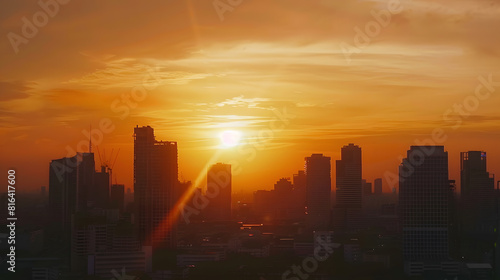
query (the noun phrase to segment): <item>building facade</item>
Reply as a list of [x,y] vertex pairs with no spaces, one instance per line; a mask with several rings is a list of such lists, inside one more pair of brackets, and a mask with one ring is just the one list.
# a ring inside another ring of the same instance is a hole
[[312,154],[312,156],[305,158],[306,190],[306,194],[307,222],[309,227],[313,230],[323,230],[329,227],[331,220],[331,161],[330,157],[323,156],[323,154]]
[[155,140],[154,131],[150,126],[142,127],[137,126],[134,130],[134,199],[136,206],[136,219],[139,231],[139,239],[144,246],[163,247],[175,247],[175,217],[171,215],[174,205],[175,190],[178,180],[178,170],[177,143],[168,141],[159,141]]

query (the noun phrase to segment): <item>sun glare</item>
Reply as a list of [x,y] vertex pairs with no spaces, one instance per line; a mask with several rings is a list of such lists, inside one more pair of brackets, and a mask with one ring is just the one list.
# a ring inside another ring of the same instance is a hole
[[242,135],[241,132],[233,130],[226,130],[221,133],[220,136],[222,146],[227,148],[237,146],[239,143]]

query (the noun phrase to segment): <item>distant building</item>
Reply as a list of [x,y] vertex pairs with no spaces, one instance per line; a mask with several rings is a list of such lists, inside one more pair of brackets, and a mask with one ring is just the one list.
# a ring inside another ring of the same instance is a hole
[[294,196],[293,200],[295,204],[301,208],[301,213],[300,215],[302,218],[305,212],[306,202],[307,193],[306,188],[306,175],[304,170],[299,170],[298,173],[293,175],[293,180]]
[[137,126],[134,130],[134,200],[136,208],[136,219],[139,230],[139,237],[142,244],[146,246],[152,245],[154,250],[157,247],[175,247],[175,230],[172,212],[174,205],[173,199],[178,180],[178,169],[177,146],[177,142],[161,141],[155,140],[154,131],[150,126],[142,127]]
[[94,153],[79,153],[72,157],[52,160],[49,169],[49,209],[51,213],[51,221],[55,224],[51,227],[57,231],[69,234],[71,226],[71,216],[78,211],[86,211],[90,203],[94,197],[92,190],[95,188],[94,183],[95,173]]
[[86,272],[90,275],[95,275],[103,277],[109,277],[111,270],[116,268],[118,264],[120,268],[126,263],[129,271],[136,269],[140,271],[147,271],[150,266],[151,253],[147,252],[151,250],[151,246],[142,247],[137,237],[137,233],[131,223],[115,220],[107,214],[110,212],[118,212],[117,208],[110,210],[102,210],[101,213],[89,214],[79,213],[73,216],[71,237],[71,270],[77,272]]
[[314,251],[316,255],[321,256],[327,256],[332,255],[334,249],[337,249],[341,244],[334,243],[334,232],[332,231],[315,231],[313,235]]
[[378,178],[374,180],[374,194],[377,195],[381,195],[383,193],[382,180],[381,178]]
[[399,196],[403,237],[403,254],[406,273],[411,276],[434,274],[439,277],[456,275],[458,271],[458,264],[450,259],[449,252],[449,226],[450,186],[448,176],[448,155],[443,146],[412,146],[399,168],[399,185],[400,189]]
[[205,194],[209,201],[208,207],[206,209],[206,214],[207,220],[214,221],[231,221],[231,196],[232,192],[231,173],[231,165],[222,163],[218,163],[211,166],[207,173],[207,188]]
[[265,190],[259,190],[254,193],[254,211],[253,211],[257,218],[264,222],[268,223],[273,221],[276,222],[303,222],[305,214],[305,202],[306,198],[301,194],[303,191],[299,185],[299,189],[296,189],[289,178],[281,178],[274,184],[274,189],[269,191]]
[[336,160],[336,208],[334,212],[336,224],[336,228],[342,231],[356,231],[362,228],[362,195],[363,191],[362,172],[362,153],[360,147],[351,143],[341,148],[341,160]]
[[363,196],[373,195],[372,194],[372,183],[368,182],[364,179],[362,180]]
[[262,221],[268,223],[274,219],[275,215],[275,207],[274,203],[276,200],[275,191],[273,190],[267,191],[269,190],[258,190],[254,192],[253,200],[254,202],[254,212],[257,218]]
[[328,228],[330,224],[331,202],[331,166],[330,157],[326,157],[321,154],[312,154],[312,157],[305,157],[306,191],[307,217],[308,226],[313,230],[323,230]]
[[462,231],[460,235],[461,242],[461,255],[467,262],[480,262],[488,260],[493,265],[493,253],[495,248],[496,236],[495,232],[497,225],[498,214],[497,213],[497,200],[495,188],[494,178],[487,170],[487,157],[486,152],[477,151],[461,152],[460,168],[461,168],[461,196],[460,207],[461,211],[460,218]]
[[281,220],[287,220],[292,219],[298,214],[295,210],[298,205],[294,204],[294,191],[292,182],[286,178],[282,178],[276,182],[274,186],[275,194],[276,201],[274,203],[276,207],[276,219]]
[[[137,279],[129,273],[137,272],[142,273],[152,273],[152,250],[151,246],[143,246],[141,250],[122,252],[101,252],[88,255],[88,261],[87,274],[109,279],[115,279],[115,277],[125,279]],[[123,278],[121,276],[127,277]]]
[[95,181],[91,190],[92,195],[92,199],[88,201],[88,206],[91,206],[101,208],[109,208],[110,190],[110,173],[108,168],[104,166],[101,166],[101,172],[95,172]]
[[78,215],[73,215],[72,219],[71,242],[71,271],[85,271],[87,267],[87,255],[99,252],[105,252],[111,250],[112,242],[111,237],[112,227],[103,216],[97,217],[79,213]]

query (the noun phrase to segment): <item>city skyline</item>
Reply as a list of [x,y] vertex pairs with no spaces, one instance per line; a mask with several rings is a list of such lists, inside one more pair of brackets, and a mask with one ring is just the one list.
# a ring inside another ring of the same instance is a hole
[[[102,150],[122,149],[114,173],[126,187],[133,185],[132,169],[133,153],[129,127],[147,124],[156,127],[159,138],[177,140],[183,158],[179,164],[185,178],[195,178],[219,146],[219,134],[226,130],[240,130],[243,140],[255,139],[276,118],[273,109],[295,116],[281,127],[249,163],[246,154],[236,158],[247,172],[234,178],[235,190],[270,188],[275,180],[270,173],[291,174],[304,155],[322,153],[336,159],[340,157],[337,147],[352,142],[364,147],[365,178],[371,181],[386,171],[397,173],[397,167],[408,146],[431,137],[434,129],[443,127],[447,140],[435,144],[447,145],[451,161],[451,177],[459,178],[459,152],[467,150],[486,150],[491,154],[490,169],[497,175],[500,171],[500,151],[495,139],[499,137],[497,108],[499,79],[496,29],[491,27],[499,23],[498,4],[465,0],[461,0],[451,7],[445,3],[423,0],[404,2],[370,41],[347,59],[342,46],[356,46],[369,23],[377,21],[372,12],[376,10],[381,18],[387,17],[388,7],[379,1],[365,1],[339,4],[334,1],[311,1],[306,4],[296,0],[269,4],[245,1],[230,11],[225,11],[222,21],[212,1],[190,1],[179,3],[153,2],[147,5],[131,4],[125,8],[115,1],[102,5],[92,1],[60,5],[57,14],[26,43],[20,43],[17,53],[7,36],[0,42],[1,112],[0,146],[6,147],[0,168],[24,167],[27,175],[20,178],[20,183],[32,190],[48,183],[48,176],[43,171],[48,159],[74,156],[71,151],[88,152],[76,146],[87,139],[81,131],[99,127],[102,119],[110,118],[114,131],[103,133],[102,141],[93,141]],[[44,9],[37,4],[27,1],[17,1],[4,7],[3,34],[23,35],[24,16],[31,23],[35,13]],[[270,172],[258,178],[255,186],[244,183],[259,173],[259,166],[267,166]],[[80,24],[90,18],[96,18],[93,24]],[[221,160],[228,161],[231,156],[227,151]],[[291,163],[284,165],[276,164],[276,159]],[[436,22],[447,22],[435,30]],[[379,154],[381,150],[390,150],[389,154]],[[199,158],[201,163],[193,162],[192,158]],[[275,17],[276,12],[287,16]]]
[[[86,153],[52,161],[50,168],[49,207],[64,227],[54,230],[66,240],[71,237],[71,271],[78,272],[97,261],[91,274],[108,275],[100,267],[108,264],[98,256],[111,256],[116,253],[127,254],[124,258],[135,258],[139,270],[152,271],[148,264],[159,251],[175,249],[186,236],[177,236],[178,229],[194,223],[230,224],[239,219],[273,225],[296,220],[315,236],[330,236],[330,242],[358,234],[369,227],[367,211],[383,195],[370,192],[363,195],[363,184],[367,183],[362,174],[362,148],[352,143],[341,147],[342,158],[336,161],[337,176],[336,203],[333,203],[331,180],[331,158],[318,153],[305,158],[304,170],[295,174],[293,183],[287,178],[278,179],[272,191],[260,190],[254,193],[252,212],[242,212],[242,205],[232,203],[232,165],[219,162],[208,165],[205,187],[189,182],[180,182],[178,176],[177,142],[157,140],[151,126],[135,126],[134,131],[134,174],[137,190],[134,194],[136,220],[131,218],[131,225],[136,224],[139,244],[129,232],[126,236],[127,247],[121,248],[116,242],[122,238],[117,226],[110,221],[104,224],[94,215],[101,211],[114,211],[106,204],[112,198],[97,191],[87,192],[106,185],[110,194],[110,173],[103,165],[100,174],[94,164],[94,153]],[[412,145],[399,166],[398,200],[399,210],[391,209],[391,204],[381,204],[381,209],[400,217],[404,273],[409,276],[443,277],[447,275],[458,275],[460,270],[460,256],[467,256],[467,260],[483,262],[482,269],[497,267],[496,252],[496,235],[492,233],[498,218],[490,213],[498,211],[498,192],[494,187],[495,179],[488,172],[487,153],[483,151],[461,152],[461,180],[465,187],[459,200],[455,182],[449,178],[449,157],[444,145]],[[352,238],[344,244],[344,261],[358,263],[359,240]],[[482,237],[481,246],[474,250],[467,242],[476,242],[478,232]],[[177,261],[177,266],[204,260],[195,260],[193,256],[186,255],[190,260]],[[70,167],[72,161],[76,162],[74,169],[60,173],[61,166]],[[243,229],[260,225],[239,223]],[[268,257],[270,253],[254,253],[253,256]],[[483,212],[471,220],[470,213]],[[71,235],[64,233],[67,226],[71,228]],[[100,183],[105,174],[108,184]],[[84,249],[87,244],[95,244],[89,249]],[[62,211],[62,215],[58,215],[53,210]],[[223,144],[234,144],[233,139]],[[58,202],[54,197],[61,197]],[[142,263],[145,257],[146,266]]]
[[[361,163],[363,167],[362,177],[369,183],[374,184],[376,179],[382,179],[383,193],[390,193],[398,190],[398,170],[400,163],[396,165],[396,170],[385,170],[380,174],[372,174],[367,176],[365,171],[366,165],[362,159]],[[292,172],[285,174],[278,174],[270,178],[272,182],[270,185],[264,184],[259,185],[252,188],[246,189],[236,184],[236,192],[251,193],[257,190],[271,190],[276,180],[282,177],[292,178],[292,174],[301,166],[299,165],[291,167]],[[185,181],[194,181],[204,172],[208,171],[208,166],[225,161],[220,159],[221,152],[215,152],[211,159],[213,162],[205,162],[205,169],[201,169],[195,176],[190,178],[183,175],[183,171],[179,166],[179,178]],[[450,167],[450,179],[457,180],[458,192],[461,188],[460,173],[460,159],[465,149],[460,149],[458,153],[458,158],[456,162],[452,162],[453,156],[450,152],[450,166],[458,165],[456,169]],[[338,187],[336,164],[331,164],[331,191],[335,194]],[[220,142],[219,146],[221,150],[236,149],[243,144],[239,142],[230,147],[225,147],[224,139],[220,137]],[[97,156],[96,159],[96,171],[98,171],[97,165],[98,167],[105,166],[108,168],[109,161],[100,157],[106,155],[99,155],[100,162],[97,162]],[[117,183],[125,185],[125,189],[129,189],[134,190],[133,184],[129,185],[124,184],[125,180],[117,180],[116,176],[110,179],[110,182]],[[227,161],[225,163],[237,162],[237,167],[243,161],[235,160],[236,156],[229,156]],[[89,153],[89,151],[82,151],[67,157],[76,157],[78,153],[84,155]],[[38,192],[40,187],[41,186],[35,186],[27,192]],[[494,175],[496,173],[492,170],[490,162],[488,169],[489,172]],[[88,143],[86,147],[92,146],[94,149],[94,154],[96,146],[90,143]],[[342,158],[340,152],[338,158],[334,158],[332,159],[338,161]],[[179,161],[191,161],[188,159],[183,159],[179,156]],[[467,151],[485,151],[481,149],[473,149]],[[62,167],[59,167],[54,169],[60,172]],[[49,185],[47,180],[47,184],[42,184],[43,187]],[[238,178],[240,172],[237,171],[236,176]],[[457,177],[452,177],[452,174],[457,174]],[[338,147],[346,146],[345,143]],[[201,183],[198,187],[204,187]],[[408,145],[412,147],[417,145]],[[119,157],[116,153],[115,157]],[[490,156],[493,160],[495,162],[494,158]],[[255,170],[255,172],[259,172],[259,170]],[[302,166],[304,162],[302,159]],[[402,156],[398,159],[401,160]],[[311,154],[317,154],[317,152]],[[366,147],[363,151],[367,149]],[[240,153],[236,150],[238,154]]]
[[207,280],[333,280],[481,280],[500,279],[500,47],[500,0],[278,0],[266,1],[232,0],[129,1],[111,0],[17,0],[0,3],[0,167],[8,186],[0,191],[0,279],[45,280]]
[[[361,157],[361,147],[356,144],[349,143],[342,146],[339,159],[331,159],[336,162],[330,165],[330,174],[331,185],[330,189],[333,196],[336,197],[335,203],[339,203],[337,193],[339,190],[339,169],[344,170],[342,158],[342,153],[346,153],[350,149],[359,149],[359,163],[357,159],[355,165],[359,165],[359,171],[355,171],[356,176],[365,178],[364,170],[363,157]],[[398,174],[402,163],[399,163],[397,172],[388,171],[379,177],[374,177],[372,180],[362,179],[360,183],[360,193],[356,201],[360,202],[362,197],[364,196],[363,192],[364,184],[372,184],[372,194],[376,193],[375,187],[378,180],[382,188],[382,193],[390,193],[399,192],[400,174]],[[218,165],[225,165],[231,168],[231,164],[223,161],[218,158],[218,152],[212,157],[212,161],[205,164],[205,168],[198,174],[197,178],[187,178],[182,175],[182,171],[178,166],[178,182],[183,183],[190,184],[195,183],[187,189],[194,189],[199,188],[205,192],[209,181],[200,180],[200,178],[208,178],[208,175],[202,176],[210,173],[210,169]],[[71,157],[63,158],[54,161],[60,161],[54,166],[50,164],[50,169],[53,177],[67,176],[68,171],[72,171],[74,167],[71,162],[79,162],[89,156],[94,157],[94,153],[85,152],[81,153],[80,152]],[[459,178],[454,178],[450,176],[450,180],[458,181],[457,195],[463,192],[460,187],[462,183],[461,176],[463,161],[463,155],[468,153],[479,154],[485,159],[487,151],[479,150],[470,150],[467,152],[460,151],[459,156]],[[248,191],[252,193],[258,190],[272,190],[277,180],[285,179],[290,180],[297,175],[296,170],[290,174],[276,174],[273,183],[270,187],[266,186],[257,187]],[[98,166],[96,157],[95,166],[95,173],[100,175],[99,171],[112,173],[107,161]],[[177,141],[158,141],[154,134],[150,141],[167,144],[170,143],[177,145]],[[297,171],[304,174],[307,164],[308,156],[302,162],[304,169]],[[112,181],[110,174],[109,182],[108,197],[112,185],[116,185],[114,180]],[[492,171],[489,163],[487,171],[493,177],[489,180],[493,180],[495,175]],[[155,131],[153,127],[149,126],[142,126],[143,129],[148,129]],[[118,185],[123,185],[125,189],[135,190],[133,188],[128,187],[120,182]],[[221,137],[221,146],[226,145],[225,140]],[[320,155],[324,154],[312,153],[312,157]],[[352,161],[353,154],[346,157]],[[40,192],[40,186],[33,191]],[[177,161],[181,160],[181,156],[177,156]],[[230,191],[232,195],[239,192]],[[411,145],[408,147],[416,147],[419,145]],[[231,181],[233,180],[234,174],[231,174]],[[233,184],[230,182],[231,189],[233,189]],[[453,165],[450,158],[449,165]],[[442,145],[429,145],[438,147]],[[236,143],[234,146],[240,145],[240,143]],[[141,127],[136,124],[135,128]],[[448,153],[446,146],[443,146],[447,152]],[[449,174],[454,173],[449,170]],[[69,164],[69,167],[63,166]],[[90,146],[94,147],[90,142]],[[487,168],[485,164],[483,168]],[[300,169],[300,166],[295,167]]]

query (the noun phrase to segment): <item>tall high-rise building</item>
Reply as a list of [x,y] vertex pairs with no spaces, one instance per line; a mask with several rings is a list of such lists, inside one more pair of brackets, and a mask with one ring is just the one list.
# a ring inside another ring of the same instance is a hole
[[307,223],[312,230],[323,230],[328,228],[330,223],[331,203],[331,158],[327,157],[322,154],[313,154],[305,159],[306,189]]
[[494,178],[487,170],[487,157],[486,152],[478,151],[471,151],[467,152],[462,152],[460,164],[461,172],[461,196],[460,207],[461,211],[460,216],[461,231],[460,235],[461,239],[461,256],[466,260],[472,262],[480,262],[488,259],[492,262],[495,239],[495,229],[497,224],[496,197]]
[[57,230],[69,232],[71,227],[71,216],[79,211],[85,212],[94,197],[93,189],[95,188],[94,182],[95,176],[94,153],[79,153],[71,158],[63,158],[51,161],[49,168],[49,207],[52,219]]
[[108,168],[104,166],[101,166],[101,172],[95,172],[95,177],[93,187],[91,190],[92,194],[92,199],[89,200],[88,204],[95,207],[104,209],[109,207],[110,191],[110,173]]
[[359,230],[362,226],[362,191],[363,187],[362,176],[362,155],[360,147],[351,143],[348,145],[341,148],[341,159],[336,161],[336,208],[334,212],[336,224],[336,228],[342,231],[354,231]]
[[108,206],[107,193],[109,185],[109,175],[106,171],[100,172],[95,171],[94,153],[77,153],[77,155],[67,158],[63,158],[51,161],[49,169],[49,207],[51,214],[51,222],[49,234],[52,240],[57,240],[60,244],[63,251],[66,251],[68,260],[71,260],[71,266],[73,270],[81,266],[75,266],[77,257],[73,254],[74,250],[72,239],[76,230],[73,222],[76,215],[85,215],[95,208],[104,208]]
[[420,275],[428,273],[440,273],[438,277],[456,274],[459,265],[454,265],[449,258],[449,229],[450,185],[448,175],[448,155],[443,146],[411,146],[411,147],[399,168],[399,197],[403,238],[403,253],[406,273],[410,275]]
[[304,210],[304,206],[299,204],[301,203],[295,199],[298,197],[295,193],[292,182],[287,178],[282,178],[276,182],[274,186],[274,190],[275,200],[274,204],[276,211],[276,219],[281,220],[290,220],[297,219],[303,216]]
[[205,194],[210,201],[206,211],[206,216],[208,220],[215,221],[231,221],[231,193],[232,195],[231,165],[222,163],[217,163],[210,167],[207,173],[207,188]]
[[304,212],[306,205],[306,198],[307,194],[306,189],[306,175],[304,170],[299,170],[298,173],[293,175],[294,200],[294,202],[302,208],[302,216]]
[[175,247],[175,238],[174,217],[170,215],[174,205],[175,188],[178,181],[178,170],[177,143],[168,141],[159,141],[155,140],[154,131],[150,126],[142,127],[134,127],[134,199],[136,206],[136,216],[139,232],[139,238],[143,245],[151,245],[155,247]]
[[378,178],[374,180],[374,194],[378,195],[382,194],[383,191],[381,190],[383,189],[382,186],[382,179],[380,178]]
[[96,193],[93,191],[96,189],[95,178],[95,172],[96,174],[95,165],[95,159],[93,153],[82,153],[81,156],[77,155],[76,157],[78,161],[77,174],[76,172],[77,177],[76,204],[76,210],[82,212],[86,211],[94,205],[93,201],[96,199]]

